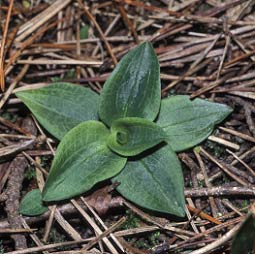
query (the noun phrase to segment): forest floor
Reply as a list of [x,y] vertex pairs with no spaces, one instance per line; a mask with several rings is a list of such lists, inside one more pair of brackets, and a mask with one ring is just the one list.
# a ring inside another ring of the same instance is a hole
[[[0,38],[1,42],[0,59],[0,83],[2,92],[0,99],[0,235],[0,253],[124,253],[144,254],[185,253],[195,254],[216,253],[230,253],[231,243],[239,225],[251,209],[255,194],[255,103],[255,2],[251,0],[150,0],[146,1],[130,0],[89,1],[53,0],[15,1],[0,0]],[[115,190],[108,192],[107,185],[93,193],[85,196],[90,205],[89,209],[77,199],[80,210],[69,203],[58,205],[55,211],[35,217],[20,216],[18,212],[19,202],[29,190],[37,188],[38,175],[36,169],[41,167],[49,171],[58,142],[41,127],[25,106],[14,94],[17,89],[32,87],[45,86],[52,82],[61,81],[79,84],[100,93],[104,83],[116,64],[129,50],[143,41],[151,41],[158,56],[161,69],[162,97],[179,94],[189,95],[192,99],[197,97],[229,105],[234,110],[225,121],[217,126],[210,137],[196,148],[178,154],[184,170],[186,205],[186,218],[176,218],[163,214],[153,214],[123,200]],[[27,145],[28,133],[44,137],[39,143]],[[87,65],[87,61],[97,61],[99,65]]]

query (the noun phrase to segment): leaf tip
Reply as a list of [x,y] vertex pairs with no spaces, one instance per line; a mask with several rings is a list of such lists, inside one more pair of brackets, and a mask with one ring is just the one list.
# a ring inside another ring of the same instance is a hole
[[172,203],[169,208],[169,212],[168,210],[167,213],[180,217],[182,217],[182,218],[186,216],[185,205],[185,200],[184,195],[181,199],[180,197],[179,200],[174,201],[175,205],[173,207]]
[[227,110],[227,114],[231,114],[234,110],[229,106],[225,106],[227,107],[226,112]]
[[21,202],[18,210],[20,214],[28,216],[36,216],[40,215],[44,213],[48,210],[48,207],[43,204],[41,196],[41,193],[39,189],[35,189],[27,193]]
[[148,47],[153,48],[152,43],[149,41],[145,41],[140,44],[144,46],[144,47]]
[[222,108],[221,114],[221,118],[219,118],[219,120],[215,123],[219,123],[229,116],[233,111],[233,110],[230,106],[223,104],[221,104]]
[[47,188],[44,187],[42,194],[42,201],[45,202],[50,202],[58,200],[55,198],[53,198],[53,192]]
[[186,213],[185,210],[185,206],[179,206],[179,207],[174,214],[175,215],[179,217],[183,217],[181,218],[185,217]]

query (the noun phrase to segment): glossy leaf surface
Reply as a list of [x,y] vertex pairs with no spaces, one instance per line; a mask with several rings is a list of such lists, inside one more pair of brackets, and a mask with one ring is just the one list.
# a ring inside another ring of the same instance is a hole
[[112,123],[111,130],[111,134],[109,138],[107,143],[110,148],[117,153],[126,156],[133,156],[138,154],[162,142],[167,137],[163,129],[152,122],[142,118],[128,117],[130,118],[122,118],[117,120]]
[[43,192],[43,201],[55,201],[70,198],[85,192],[92,188],[96,183],[109,178],[119,173],[126,163],[126,158],[121,157],[114,153],[107,147],[106,142],[109,135],[109,131],[102,123],[95,121],[88,121],[80,124],[67,133],[60,143],[48,177]]
[[145,208],[157,211],[171,214],[179,216],[185,216],[184,207],[184,186],[181,165],[175,153],[174,153],[169,145],[165,145],[154,152],[140,159],[128,161],[125,167],[113,180],[121,183],[117,188],[117,189],[125,198]]
[[178,95],[180,96],[173,96],[162,100],[160,113],[157,120],[157,124],[162,127],[167,134],[169,143],[174,151],[181,151],[194,146],[198,144],[210,135],[215,125],[220,122],[224,119],[231,113],[232,109],[224,104],[214,103],[200,99],[196,99],[192,101],[186,96]]
[[43,88],[23,91],[17,92],[16,95],[22,100],[35,116],[42,125],[54,136],[59,139],[62,139],[67,132],[81,122],[89,120],[98,120],[98,112],[99,96],[94,92],[89,89],[68,83],[63,83],[59,82]]
[[43,205],[42,199],[42,195],[40,190],[38,189],[34,189],[26,194],[24,198],[22,200],[19,208],[19,212],[23,215],[30,216],[36,216],[42,214],[48,210],[48,207]]
[[234,238],[232,244],[231,250],[231,254],[253,254],[255,251],[255,215],[254,213],[250,213],[242,224],[240,228]]
[[110,127],[114,120],[127,117],[136,117],[145,118],[149,120],[154,120],[159,111],[161,98],[160,93],[160,76],[158,60],[152,46],[149,42],[145,42],[131,51],[126,55],[122,59],[116,67],[106,82],[102,91],[99,111],[100,119]]

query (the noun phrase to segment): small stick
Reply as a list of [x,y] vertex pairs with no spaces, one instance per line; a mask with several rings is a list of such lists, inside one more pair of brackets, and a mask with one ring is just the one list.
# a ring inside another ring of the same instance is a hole
[[220,63],[217,73],[217,77],[216,79],[218,80],[220,76],[221,72],[224,62],[225,59],[227,55],[228,50],[230,45],[231,39],[230,33],[227,21],[227,17],[226,19],[225,17],[223,25],[223,29],[225,33],[225,45],[222,57]]
[[209,221],[217,225],[221,224],[221,222],[220,221],[205,213],[199,209],[192,207],[188,205],[187,206],[187,207],[189,210],[190,211],[197,214],[197,216],[201,216],[200,217]]
[[162,12],[160,13],[164,12],[169,14],[173,16],[180,17],[181,15],[181,13],[180,13],[163,8],[160,8],[155,6],[147,5],[145,4],[140,1],[128,0],[115,0],[116,2],[123,3],[130,5],[131,5],[142,8],[146,10],[153,11]]
[[6,126],[19,132],[27,136],[32,137],[33,137],[33,135],[23,128],[18,126],[10,121],[4,118],[0,117],[0,123]]
[[240,150],[240,146],[236,144],[221,138],[220,138],[212,135],[208,137],[208,140],[218,143],[227,147],[231,148],[235,150]]
[[[102,220],[99,216],[89,204],[88,201],[87,203],[83,197],[81,197],[81,200],[83,200],[84,204],[85,202],[88,209],[94,216],[106,231],[103,234],[108,230],[111,228],[108,229]],[[126,252],[125,251],[122,246],[118,240],[114,235],[113,233],[108,234],[110,235],[110,236],[118,247],[119,247],[122,252]],[[113,229],[112,230],[113,232]]]
[[190,254],[202,254],[211,253],[212,251],[213,250],[222,245],[228,241],[235,235],[237,231],[240,227],[239,223],[238,225],[235,226],[224,235],[220,237],[220,238],[213,242],[209,244],[204,247],[194,251],[190,252]]
[[226,132],[239,137],[243,139],[244,140],[245,140],[255,143],[255,138],[252,137],[246,134],[244,134],[240,132],[230,129],[224,127],[220,127],[218,128]]
[[[99,227],[97,225],[91,218],[87,212],[73,199],[72,198],[71,202],[73,205],[79,212],[82,216],[90,225],[95,231],[97,235],[98,234],[99,235],[103,233]],[[103,236],[102,240],[107,246],[111,252],[113,254],[119,254],[118,252],[109,240],[108,238],[104,237]],[[86,201],[84,204],[86,205]],[[84,203],[83,199],[82,200]]]
[[10,58],[7,64],[6,65],[4,71],[7,75],[10,70],[11,65],[15,62],[18,57],[22,54],[23,50],[33,43],[36,38],[41,35],[49,29],[54,27],[59,23],[57,22],[53,22],[53,23],[47,26],[45,26],[41,28],[34,34],[20,45],[20,47]]
[[[245,152],[238,157],[243,160],[246,156],[251,156],[251,154],[255,152],[255,146]],[[238,160],[233,160],[231,163],[232,166],[236,165],[238,162]]]
[[[6,92],[2,98],[0,102],[0,109],[2,108],[5,103],[8,99],[11,94],[18,83],[24,76],[27,72],[29,68],[29,64],[26,64],[22,69],[18,75],[11,84]],[[27,59],[31,60],[32,58],[31,56]]]
[[[32,233],[29,235],[36,245],[42,247],[40,246],[44,246],[42,242],[40,240],[35,233]],[[21,216],[21,221],[23,226],[25,229],[29,229],[31,230],[25,219],[22,217]],[[47,251],[43,251],[43,254],[49,254],[49,252]]]
[[[119,20],[120,18],[120,14],[118,14],[111,23],[106,30],[104,34],[106,38],[106,36],[108,36],[111,31],[115,26]],[[92,56],[95,56],[97,53],[100,47],[98,44],[94,49],[92,53]],[[97,42],[100,43],[100,41]]]
[[8,252],[4,253],[6,254],[24,254],[36,252],[40,252],[41,251],[53,249],[66,246],[81,244],[87,242],[87,239],[79,239],[81,240],[70,241],[57,243],[41,246],[37,247],[33,247],[20,250]]
[[101,37],[101,38],[104,42],[107,50],[112,59],[114,64],[116,65],[117,63],[117,59],[114,54],[109,43],[108,42],[104,34],[99,25],[93,16],[87,9],[84,5],[81,0],[77,0],[79,4],[80,8],[82,8],[85,14],[90,20],[94,25],[98,31]]
[[190,97],[191,99],[196,97],[209,91],[225,82],[230,78],[231,78],[235,75],[232,73],[230,73],[225,76],[215,81],[214,81],[206,86],[199,89],[193,93],[192,93]]
[[238,217],[218,225],[213,226],[215,227],[210,228],[205,231],[190,238],[182,242],[181,242],[174,247],[172,248],[174,249],[179,248],[186,244],[187,243],[194,241],[203,237],[207,236],[212,233],[214,233],[223,229],[230,226],[231,225],[239,223],[245,217]]
[[220,201],[225,205],[225,206],[229,208],[237,214],[241,216],[245,215],[239,211],[228,199],[224,199]]
[[210,43],[208,47],[202,52],[201,52],[196,60],[192,64],[189,68],[187,72],[178,80],[176,80],[171,83],[166,87],[162,90],[162,93],[166,93],[168,90],[172,88],[185,78],[185,77],[190,75],[194,73],[194,71],[198,65],[207,55],[212,49],[221,36],[221,34],[220,34],[216,36],[212,43]]
[[194,216],[191,216],[190,211],[190,209],[188,208],[192,207],[191,204],[194,206],[194,204],[192,200],[190,199],[192,198],[186,198],[187,201],[189,205],[185,205],[185,210],[189,223],[196,234],[199,234],[199,231],[193,220],[194,218]]
[[[81,249],[85,251],[91,248],[92,246],[105,237],[110,234],[117,228],[127,220],[125,219],[127,218],[123,217],[121,219],[114,224],[101,234],[95,239],[91,241],[84,247]],[[124,250],[122,246],[122,250],[124,253]]]
[[5,78],[4,71],[4,58],[5,48],[7,37],[8,31],[11,15],[12,10],[13,8],[14,0],[10,0],[8,11],[5,24],[3,36],[1,43],[0,56],[0,86],[2,91],[4,91],[5,87],[5,83],[4,76]]
[[[197,153],[195,149],[194,148],[194,153],[197,159],[202,172],[203,173],[206,187],[210,188],[213,187],[211,183],[209,182],[207,173],[205,167],[204,163],[198,151]],[[217,217],[217,207],[215,201],[213,197],[209,196],[208,199],[209,197],[209,201],[211,208],[213,217]]]
[[[81,14],[80,13],[80,9],[78,9],[77,12],[78,12],[77,14],[78,18],[76,26],[76,41],[77,39],[76,48],[76,54],[78,59],[80,59],[81,55],[81,51],[80,34],[80,18]],[[79,79],[81,78],[81,68],[80,66],[76,66],[76,78]]]
[[31,19],[19,28],[18,34],[19,35],[15,40],[18,42],[20,42],[35,31],[58,13],[70,3],[73,2],[70,0],[56,0],[58,1],[53,1],[53,4],[51,5],[46,9],[42,12],[40,13],[32,19]]
[[182,239],[186,239],[187,234],[188,235],[190,236],[195,233],[188,231],[177,228],[170,225],[162,225],[149,216],[149,215],[142,211],[138,208],[134,206],[128,202],[124,200],[123,201],[124,205],[130,209],[135,213],[140,216],[140,217],[146,221],[151,223],[157,226],[162,229],[163,229],[177,233],[178,233],[178,237]]
[[219,167],[227,174],[236,181],[240,184],[244,186],[246,186],[249,184],[247,183],[231,172],[230,171],[227,167],[223,165],[216,159],[212,156],[206,151],[201,147],[200,148],[202,153],[209,159],[213,162]]
[[247,164],[235,154],[231,151],[227,149],[226,151],[231,154],[234,158],[240,162],[255,178],[255,172],[251,169],[253,168],[250,168],[248,164]]
[[98,66],[102,64],[104,62],[100,61],[83,60],[71,59],[66,60],[46,59],[35,59],[31,60],[27,59],[29,60],[17,60],[17,64],[22,64],[39,65],[87,65]]
[[0,227],[0,234],[9,234],[24,233],[31,233],[37,230],[38,229],[32,229],[16,228],[5,228],[1,229]]
[[228,187],[218,186],[220,187],[201,188],[199,188],[185,189],[185,196],[188,197],[205,197],[212,196],[216,197],[229,196],[250,196],[254,197],[255,195],[255,187],[246,187],[248,186],[242,187]]
[[134,27],[125,10],[123,6],[121,5],[123,4],[118,2],[120,1],[116,0],[115,1],[117,5],[117,7],[124,21],[124,22],[133,35],[134,39],[137,45],[138,43],[139,45],[139,40],[138,35]]

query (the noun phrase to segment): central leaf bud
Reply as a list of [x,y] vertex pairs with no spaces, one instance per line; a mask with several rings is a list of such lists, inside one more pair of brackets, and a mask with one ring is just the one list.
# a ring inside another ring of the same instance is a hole
[[116,137],[117,141],[120,145],[124,145],[127,144],[128,140],[128,135],[127,133],[118,131],[116,134]]

